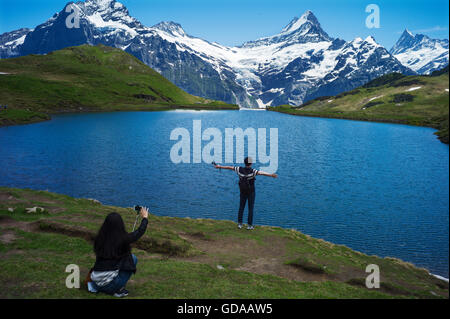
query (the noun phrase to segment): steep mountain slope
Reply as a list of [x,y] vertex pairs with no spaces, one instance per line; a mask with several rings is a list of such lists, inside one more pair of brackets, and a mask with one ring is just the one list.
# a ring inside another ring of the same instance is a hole
[[[158,73],[134,57],[122,50],[101,45],[93,47],[88,45],[84,45],[77,47],[71,47],[44,55],[31,55],[17,58],[0,60],[0,99],[2,105],[7,103],[9,111],[23,116],[23,110],[28,110],[32,112],[51,112],[90,110],[95,111],[147,109],[181,107],[203,108],[207,107],[218,108],[222,107],[233,108],[233,106],[220,102],[213,101],[190,95],[173,84]],[[1,118],[7,117],[6,111],[2,110],[0,114]]]
[[403,65],[407,66],[419,74],[431,74],[433,71],[441,69],[449,64],[449,43],[448,39],[432,39],[425,35],[419,34],[413,35],[410,31],[405,30],[397,42],[390,51]]
[[23,28],[15,31],[5,33],[0,36],[0,59],[18,56],[21,55],[21,47],[24,42],[26,37],[32,30],[27,28]]
[[[384,48],[371,37],[364,40],[359,38],[349,42],[339,39],[333,39],[322,29],[318,20],[311,11],[307,11],[299,18],[294,18],[279,34],[246,43],[239,47],[228,47],[188,35],[180,25],[173,22],[162,22],[149,28],[131,16],[125,6],[114,0],[87,0],[73,4],[69,4],[60,12],[33,30],[26,30],[3,35],[9,42],[0,42],[0,57],[18,56],[33,53],[42,54],[69,46],[85,44],[102,44],[119,48],[135,56],[187,92],[199,96],[238,104],[243,107],[261,107],[283,104],[298,105],[313,98],[324,95],[330,95],[354,88],[384,74],[395,72],[414,74],[412,70],[404,66]],[[80,28],[67,28],[66,21],[71,15],[71,8],[79,12]]]
[[342,93],[336,96],[321,97],[310,101],[298,107],[284,106],[269,109],[296,115],[341,118],[360,120],[390,122],[433,127],[439,130],[438,135],[441,141],[448,144],[449,110],[449,76],[448,67],[440,72],[436,72],[431,76],[407,76],[397,73],[389,74],[376,79],[354,90]]

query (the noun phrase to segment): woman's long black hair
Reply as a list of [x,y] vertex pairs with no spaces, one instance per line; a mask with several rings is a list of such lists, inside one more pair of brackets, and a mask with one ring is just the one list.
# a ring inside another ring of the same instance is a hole
[[106,259],[116,259],[121,257],[125,254],[132,250],[128,241],[127,242],[128,233],[126,232],[124,223],[122,218],[120,214],[116,213],[110,213],[106,218],[97,235],[94,242],[94,251],[97,257],[100,257]]

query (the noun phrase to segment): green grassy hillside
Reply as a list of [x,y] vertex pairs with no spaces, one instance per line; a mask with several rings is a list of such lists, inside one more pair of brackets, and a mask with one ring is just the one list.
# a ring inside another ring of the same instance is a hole
[[389,122],[432,127],[439,130],[438,135],[441,141],[448,144],[449,94],[449,76],[448,67],[442,71],[435,73],[431,76],[404,76],[400,74],[390,74],[374,80],[360,88],[331,97],[322,97],[309,101],[298,107],[284,106],[275,107],[270,110],[297,115],[339,118],[359,120]]
[[8,111],[0,110],[0,123],[10,124],[40,120],[47,118],[46,113],[95,111],[136,110],[154,110],[186,107],[191,108],[238,108],[222,102],[208,100],[188,94],[134,57],[121,50],[100,45],[96,46],[83,45],[83,46],[67,48],[44,55],[31,55],[17,58],[0,60],[0,73],[6,73],[0,75],[0,105],[8,105]]
[[[203,219],[175,218],[150,215],[147,232],[134,246],[133,251],[139,259],[138,271],[127,286],[131,298],[355,298],[448,298],[448,284],[430,275],[428,271],[394,258],[383,258],[363,254],[346,247],[310,237],[299,232],[275,227],[256,227],[254,231],[239,230],[235,222]],[[128,232],[132,227],[136,216],[133,209],[105,206],[93,200],[72,198],[68,196],[41,191],[24,190],[0,187],[0,287],[0,298],[111,298],[102,294],[97,295],[88,293],[85,289],[66,289],[65,284],[65,267],[70,264],[79,265],[83,279],[95,260],[92,248],[92,241],[107,214],[117,212],[123,216]],[[380,267],[381,285],[379,289],[369,289],[365,287],[366,266],[374,263]],[[40,206],[45,210],[37,213],[27,213],[26,208]]]

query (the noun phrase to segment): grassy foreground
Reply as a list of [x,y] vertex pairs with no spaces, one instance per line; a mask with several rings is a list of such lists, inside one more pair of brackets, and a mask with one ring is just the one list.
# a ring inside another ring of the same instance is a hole
[[[299,232],[275,227],[257,227],[254,231],[238,230],[234,222],[202,219],[174,218],[151,215],[146,235],[132,248],[139,260],[138,271],[127,286],[131,298],[448,298],[448,283],[435,278],[426,271],[397,259],[369,256],[352,250],[347,247],[312,238]],[[94,200],[73,198],[48,192],[16,189],[0,187],[0,287],[0,298],[112,298],[106,295],[89,293],[84,289],[67,289],[65,285],[66,276],[65,269],[68,264],[79,264],[83,279],[95,260],[92,250],[92,240],[107,214],[114,211],[122,214],[129,231],[134,222],[135,215],[131,208],[105,206]],[[365,288],[366,268],[368,264],[376,264],[380,267],[381,289]],[[37,206],[44,208],[43,212],[27,213],[25,209]]]
[[155,71],[131,55],[121,50],[101,45],[96,46],[82,45],[52,52],[46,55],[32,55],[16,58],[0,60],[0,93],[0,105],[8,105],[8,110],[0,109],[0,125],[31,123],[36,121],[49,119],[48,114],[64,112],[93,112],[139,110],[151,111],[178,108],[203,109],[238,109],[237,106],[218,101],[209,100],[188,94]]
[[442,142],[449,144],[448,132],[449,124],[449,76],[448,67],[430,76],[404,76],[400,74],[389,74],[374,80],[357,89],[334,96],[322,97],[309,101],[298,107],[284,106],[269,108],[269,110],[296,115],[371,121],[388,122],[412,125],[432,127],[438,130],[436,134]]

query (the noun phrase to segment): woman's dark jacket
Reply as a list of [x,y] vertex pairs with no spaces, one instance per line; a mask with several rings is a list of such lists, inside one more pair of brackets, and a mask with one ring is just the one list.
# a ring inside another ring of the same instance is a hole
[[[136,274],[136,264],[135,266],[130,250],[122,256],[116,259],[105,259],[97,256],[95,264],[92,270],[95,271],[108,271],[115,270],[130,271]],[[148,222],[148,218],[143,218],[141,223],[138,229],[132,233],[129,233],[126,239],[127,244],[131,244],[137,241],[141,237],[142,237],[146,230]]]

